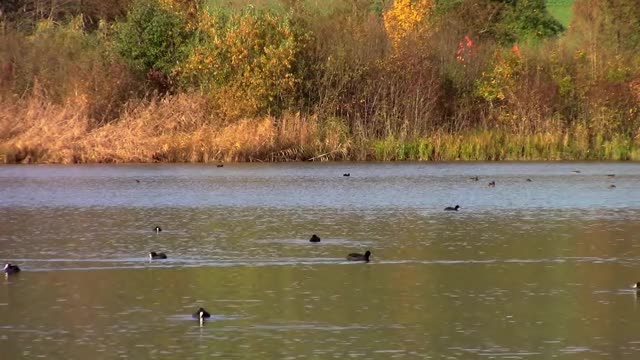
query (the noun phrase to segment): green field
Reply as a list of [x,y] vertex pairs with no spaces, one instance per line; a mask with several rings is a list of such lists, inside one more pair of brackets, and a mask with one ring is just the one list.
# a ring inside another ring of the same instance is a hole
[[572,7],[574,0],[546,0],[548,11],[566,27],[568,27],[572,17]]
[[[575,0],[546,0],[548,11],[566,27],[569,25],[572,15],[572,6]],[[214,7],[235,6],[241,8],[251,4],[258,7],[265,7],[278,8],[282,6],[282,3],[278,0],[260,0],[256,1],[242,0],[207,0],[207,4]],[[306,3],[313,7],[319,8],[323,6],[327,7],[327,2],[319,2],[316,0],[311,0]],[[334,2],[332,6],[336,6]]]

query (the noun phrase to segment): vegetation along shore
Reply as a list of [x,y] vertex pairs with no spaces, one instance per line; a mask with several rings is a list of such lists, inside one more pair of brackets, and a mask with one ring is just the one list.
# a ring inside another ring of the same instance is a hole
[[0,3],[0,163],[74,163],[356,160],[640,160],[640,8],[635,0],[403,0],[301,1],[287,0],[75,0],[53,1],[10,0]]

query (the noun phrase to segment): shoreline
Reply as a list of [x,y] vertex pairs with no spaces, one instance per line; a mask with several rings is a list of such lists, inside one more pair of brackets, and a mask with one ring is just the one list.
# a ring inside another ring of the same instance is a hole
[[[284,135],[258,136],[254,140],[238,141],[211,133],[172,134],[156,137],[125,137],[113,131],[109,135],[88,133],[72,142],[48,141],[42,138],[13,138],[0,143],[0,164],[139,164],[186,163],[215,164],[265,162],[271,163],[294,162],[494,162],[507,161],[530,162],[583,161],[640,161],[640,146],[630,139],[617,137],[607,140],[568,139],[566,135],[549,136],[533,135],[517,135],[500,132],[481,131],[468,134],[439,134],[434,136],[410,140],[385,139],[357,140],[346,139],[345,143],[337,142],[330,148],[323,139],[310,138],[308,142],[290,142]],[[243,133],[257,135],[256,131]]]

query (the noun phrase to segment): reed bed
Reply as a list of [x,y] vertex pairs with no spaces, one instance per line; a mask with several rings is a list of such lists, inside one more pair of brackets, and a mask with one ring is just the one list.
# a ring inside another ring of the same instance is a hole
[[418,161],[549,160],[640,160],[640,143],[637,139],[620,135],[607,138],[592,134],[579,127],[566,131],[559,130],[529,135],[514,134],[504,130],[490,129],[466,131],[458,133],[437,132],[414,138],[388,136],[381,139],[354,137],[343,122],[338,118],[320,119],[316,116],[303,116],[299,114],[286,114],[279,117],[266,117],[228,121],[216,121],[210,114],[208,105],[204,100],[198,101],[196,95],[181,94],[174,97],[142,102],[129,106],[119,120],[102,126],[94,126],[88,109],[77,103],[58,105],[38,97],[6,102],[0,107],[0,152],[5,163],[72,163],[229,162],[318,161],[335,160]]

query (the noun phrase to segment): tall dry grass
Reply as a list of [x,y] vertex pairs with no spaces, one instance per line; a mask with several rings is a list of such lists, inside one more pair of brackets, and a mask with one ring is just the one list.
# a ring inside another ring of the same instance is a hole
[[267,117],[256,119],[243,119],[231,122],[212,116],[211,102],[204,96],[197,94],[180,94],[175,96],[142,100],[129,104],[119,119],[97,127],[90,115],[91,106],[77,102],[57,104],[42,97],[30,96],[24,99],[4,98],[0,100],[0,152],[9,163],[88,163],[164,162],[264,161],[347,159],[350,145],[345,126],[335,119],[322,122],[313,116],[305,117],[298,114],[287,114],[279,118]]
[[215,117],[207,97],[195,94],[181,94],[160,99],[156,98],[129,104],[119,120],[97,127],[90,116],[90,106],[77,102],[55,104],[42,97],[32,96],[20,100],[3,98],[0,104],[0,154],[8,163],[104,163],[149,162],[283,161],[328,160],[413,160],[436,161],[467,160],[573,160],[577,159],[640,160],[640,136],[631,137],[620,134],[612,137],[592,136],[589,129],[580,125],[568,130],[558,129],[527,135],[493,129],[473,130],[457,133],[440,131],[421,136],[373,138],[353,135],[344,121],[337,118],[320,119],[314,116],[303,116],[299,114],[286,114],[278,118],[270,117],[225,121]]

